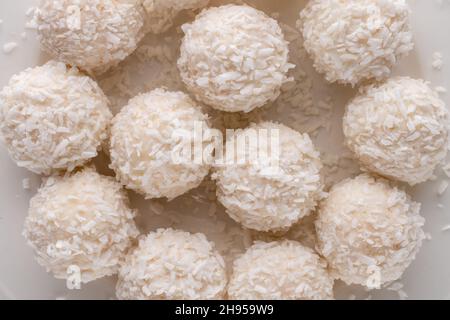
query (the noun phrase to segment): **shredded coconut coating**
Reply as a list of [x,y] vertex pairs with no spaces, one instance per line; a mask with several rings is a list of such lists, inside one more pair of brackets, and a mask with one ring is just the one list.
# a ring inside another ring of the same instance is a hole
[[91,73],[100,74],[115,66],[133,52],[144,35],[144,11],[141,0],[41,0],[36,15],[37,29],[42,48],[49,54],[56,59]]
[[117,299],[127,300],[195,300],[223,299],[225,294],[227,281],[224,260],[215,249],[213,243],[208,241],[204,234],[196,234],[170,229],[160,229],[140,239],[138,247],[127,256],[125,263],[121,266],[116,291]]
[[[181,92],[169,92],[162,89],[157,89],[152,92],[140,95],[130,100],[129,104],[114,118],[111,133],[111,167],[116,173],[118,179],[128,188],[136,191],[149,198],[160,198],[165,197],[171,200],[198,186],[208,174],[211,166],[207,161],[183,161],[179,163],[175,162],[173,156],[175,151],[186,149],[190,146],[195,150],[195,143],[201,145],[204,150],[211,150],[211,157],[214,149],[214,140],[207,121],[208,119],[187,95]],[[199,137],[194,134],[196,124],[200,124],[205,134]],[[185,135],[182,140],[179,136],[180,132]]]
[[165,32],[173,25],[173,21],[179,13],[185,10],[195,10],[203,8],[207,6],[210,0],[144,0],[143,5],[145,9],[146,17],[146,31],[157,34]]
[[346,180],[334,186],[330,192],[329,197],[321,204],[316,222],[316,227],[318,243],[317,249],[328,262],[331,274],[349,284],[358,284],[366,286],[376,285],[382,285],[399,279],[414,259],[420,248],[425,235],[422,229],[426,220],[420,215],[420,204],[415,202],[403,191],[392,185],[386,180],[364,174],[352,179]]
[[280,95],[281,86],[288,81],[287,72],[294,66],[288,62],[288,44],[278,23],[264,13],[248,6],[227,5],[205,10],[199,14],[194,22],[181,26],[185,34],[181,47],[181,55],[178,61],[178,67],[183,81],[191,92],[199,100],[219,110],[230,112],[244,111],[249,112],[274,100]]
[[240,257],[234,263],[233,271],[228,288],[228,297],[233,300],[318,300],[333,299],[333,278],[328,274],[326,262],[312,250],[303,246],[299,242],[286,240],[272,243],[257,242]]
[[86,283],[118,272],[119,264],[138,235],[138,231],[134,222],[135,212],[129,208],[129,200],[121,185],[112,178],[99,175],[94,169],[86,169],[69,177],[52,177],[47,180],[30,202],[29,214],[26,219],[23,234],[36,252],[38,263],[44,267],[57,278],[64,279],[70,277],[69,268],[74,266],[79,268],[82,283]]
[[347,145],[361,162],[365,168],[384,176],[414,185],[425,181],[431,178],[436,167],[445,160],[448,150],[449,114],[445,104],[426,82],[405,77],[396,77],[381,84],[377,84],[367,87],[348,105],[344,119],[344,130]]
[[106,140],[112,115],[109,109],[109,103],[106,97],[95,81],[80,73],[76,68],[67,68],[65,64],[51,61],[42,66],[28,69],[19,74],[12,77],[8,85],[0,93],[0,138],[6,146],[12,158],[18,165],[38,174],[48,174],[60,170],[67,170],[72,171],[76,166],[81,166],[96,156],[101,147],[102,142]]
[[[247,136],[250,130],[267,130],[268,134],[259,134],[259,146],[271,145],[270,136],[277,129],[279,133],[279,162],[277,168],[273,168],[273,157],[277,157],[275,152],[262,152],[251,145],[245,148],[236,148],[236,159],[245,159],[245,163],[235,163],[226,162],[225,165],[218,166],[213,176],[217,183],[217,199],[222,203],[230,217],[247,228],[259,231],[279,231],[290,227],[304,217],[312,213],[318,203],[324,196],[321,173],[322,165],[319,152],[315,148],[311,140],[307,134],[301,134],[283,125],[269,122],[265,122],[236,133],[235,141],[239,141],[239,136]],[[251,154],[259,154],[257,161],[252,161]]]
[[328,81],[356,85],[362,81],[370,79],[382,80],[390,75],[392,67],[412,50],[414,46],[409,18],[410,14],[410,9],[405,0],[360,0],[356,1],[334,0],[310,0],[300,15],[300,27],[305,41],[304,46],[314,62],[314,66],[319,73],[323,73]]

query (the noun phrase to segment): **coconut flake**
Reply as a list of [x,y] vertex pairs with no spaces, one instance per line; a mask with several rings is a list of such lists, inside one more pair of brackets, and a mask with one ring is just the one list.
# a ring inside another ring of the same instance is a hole
[[3,45],[3,51],[5,54],[9,54],[13,52],[18,46],[19,45],[15,42],[9,42]]
[[146,23],[145,28],[147,32],[158,34],[165,32],[174,24],[174,20],[177,16],[177,15],[183,11],[193,11],[205,7],[209,2],[209,0],[144,0],[143,4],[146,16]]
[[447,89],[445,87],[439,86],[435,88],[435,91],[440,94],[445,94],[447,93]]
[[444,64],[443,59],[443,54],[440,52],[434,52],[432,56],[433,62],[432,60],[432,65],[433,69],[437,70],[441,70],[442,69]]
[[30,179],[28,178],[24,178],[22,181],[22,186],[24,190],[30,190],[31,188],[30,183]]
[[440,184],[439,184],[437,192],[439,196],[443,196],[447,190],[449,186],[449,182],[446,180],[443,181],[442,180]]

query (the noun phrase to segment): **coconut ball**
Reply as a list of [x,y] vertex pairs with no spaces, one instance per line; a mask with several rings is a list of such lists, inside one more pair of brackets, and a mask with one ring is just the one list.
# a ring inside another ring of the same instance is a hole
[[173,21],[179,13],[185,10],[195,10],[206,7],[210,0],[144,0],[143,5],[145,9],[146,17],[146,31],[158,34],[166,31],[173,25]]
[[82,74],[75,68],[67,68],[65,64],[51,61],[42,66],[28,69],[17,75],[13,76],[8,85],[0,93],[0,138],[6,146],[11,156],[20,167],[24,167],[38,174],[47,174],[59,170],[72,170],[76,167],[84,164],[96,156],[101,147],[102,142],[107,139],[109,125],[112,118],[107,98],[97,84],[90,78]]
[[314,66],[319,73],[323,73],[328,81],[354,85],[364,80],[371,79],[381,80],[389,76],[393,67],[399,60],[407,55],[414,47],[409,19],[410,10],[405,0],[363,0],[353,1],[331,0],[310,0],[301,14],[299,23],[304,39],[304,47],[314,61]]
[[119,299],[124,300],[193,300],[220,299],[224,298],[227,281],[224,260],[214,248],[214,244],[208,241],[203,234],[196,234],[170,229],[160,229],[139,240],[139,245],[127,257],[119,272],[119,278],[116,289],[116,294]]
[[56,59],[73,66],[77,66],[86,71],[98,74],[102,73],[115,66],[133,52],[144,35],[143,27],[144,23],[144,10],[140,0],[41,0],[36,13],[37,30],[41,45],[46,52]]
[[449,114],[445,104],[426,82],[404,77],[392,78],[381,84],[377,84],[367,87],[348,105],[344,119],[344,131],[347,145],[366,168],[381,175],[414,185],[425,181],[431,178],[435,169],[446,157],[448,149],[448,134]]
[[[129,104],[114,118],[111,133],[111,168],[115,171],[118,178],[125,186],[142,194],[149,198],[159,198],[166,197],[170,200],[198,186],[209,172],[211,161],[195,153],[195,158],[190,156],[200,147],[203,156],[208,155],[212,157],[214,149],[214,131],[208,127],[208,118],[185,93],[177,92],[169,92],[162,89],[157,89],[151,92],[140,95],[130,100]],[[180,155],[192,151],[186,156]]]
[[[236,156],[229,161],[228,159],[222,163],[218,162],[217,169],[213,176],[217,183],[217,197],[232,218],[247,228],[259,231],[279,231],[290,227],[304,217],[310,215],[324,195],[321,174],[322,165],[319,154],[308,135],[299,133],[283,125],[269,122],[265,122],[237,132],[227,143],[227,151],[235,149]],[[242,142],[247,140],[254,141],[242,146]]]
[[373,288],[377,288],[385,284],[399,279],[407,268],[415,258],[425,236],[422,228],[425,222],[424,218],[419,215],[420,204],[416,203],[403,191],[398,189],[386,180],[365,174],[346,180],[334,186],[330,192],[329,197],[321,204],[316,222],[316,227],[318,243],[317,247],[322,256],[328,261],[330,271],[333,276],[349,284],[358,284]]
[[263,242],[257,242],[235,261],[228,289],[229,298],[235,300],[321,300],[333,298],[333,280],[328,273],[326,262],[312,250],[303,246],[299,242],[285,240],[283,241],[267,243]]
[[200,13],[194,22],[181,26],[185,34],[181,47],[181,55],[178,61],[178,67],[183,81],[191,92],[199,100],[219,110],[230,112],[244,111],[249,112],[256,108],[261,107],[270,101],[274,101],[280,94],[281,86],[288,81],[287,72],[294,66],[288,63],[288,44],[278,23],[264,13],[248,6],[232,5],[227,5],[219,7],[211,8]]
[[29,212],[25,222],[23,234],[36,252],[38,263],[54,274],[55,278],[64,279],[70,278],[71,272],[79,272],[81,282],[85,283],[117,273],[120,262],[138,235],[138,231],[134,222],[135,212],[130,209],[127,196],[120,184],[112,178],[99,175],[94,169],[86,169],[71,176],[48,178],[36,195],[31,199]]

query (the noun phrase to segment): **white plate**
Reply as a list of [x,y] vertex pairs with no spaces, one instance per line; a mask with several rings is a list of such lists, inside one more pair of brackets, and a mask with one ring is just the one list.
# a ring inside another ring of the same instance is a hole
[[[64,281],[56,280],[34,261],[32,250],[28,248],[21,234],[23,222],[27,212],[28,202],[40,183],[40,178],[16,166],[9,158],[4,148],[0,148],[0,298],[38,299],[72,298],[101,299],[114,298],[115,277],[100,280],[84,286],[81,291],[67,291]],[[450,223],[450,191],[442,197],[437,197],[437,188],[444,177],[439,170],[437,180],[410,190],[415,199],[423,204],[422,214],[427,218],[426,230],[432,237],[431,241],[426,241],[417,259],[408,270],[401,281],[410,299],[450,299],[450,232],[442,232],[442,228]],[[450,29],[450,1],[417,0],[411,3],[413,10],[413,22],[416,45],[415,51],[397,67],[395,74],[406,75],[423,78],[432,82],[433,86],[443,86],[450,89],[450,42],[447,34]],[[227,218],[220,205],[212,218],[206,212],[214,210],[210,203],[203,204],[193,200],[192,195],[201,196],[204,190],[200,189],[179,199],[167,206],[166,212],[161,216],[153,215],[151,209],[162,202],[143,201],[140,197],[130,193],[134,205],[140,209],[139,223],[143,232],[162,226],[172,225],[193,232],[202,231],[223,250],[234,248],[239,251],[251,241],[249,233],[243,231]],[[0,1],[0,46],[11,41],[17,42],[19,47],[8,55],[0,51],[0,87],[4,86],[12,75],[26,68],[46,62],[46,57],[41,53],[33,30],[25,30],[26,10],[36,4],[36,0],[15,1]],[[314,101],[320,101],[330,94],[334,101],[330,132],[322,130],[316,141],[324,153],[339,154],[342,146],[341,119],[344,104],[354,93],[352,89],[326,85],[322,78],[313,72],[310,60],[306,59],[300,64],[313,82]],[[281,21],[293,27],[299,11],[306,1],[292,0],[286,1],[252,0],[258,7],[268,12],[279,11]],[[357,287],[347,287],[337,282],[335,291],[338,298],[347,298],[354,294],[357,298],[398,298],[398,293],[387,289],[367,292]],[[157,82],[176,88],[156,71],[160,66],[149,60],[144,66],[151,71],[139,76],[132,74],[132,79],[144,77],[148,87]],[[432,56],[435,51],[443,52],[445,65],[441,71],[432,70]],[[23,178],[30,178],[32,190],[24,190],[22,184]],[[305,128],[301,125],[295,126],[290,117],[277,117],[300,130]],[[176,37],[166,40],[167,44],[177,47]],[[131,58],[124,68],[132,71],[134,66]],[[105,157],[96,162],[104,168]],[[442,97],[449,103],[450,93]],[[27,35],[25,40],[21,35],[24,31]],[[155,41],[150,36],[148,42]],[[438,209],[438,203],[444,207]],[[142,86],[135,91],[143,90]]]

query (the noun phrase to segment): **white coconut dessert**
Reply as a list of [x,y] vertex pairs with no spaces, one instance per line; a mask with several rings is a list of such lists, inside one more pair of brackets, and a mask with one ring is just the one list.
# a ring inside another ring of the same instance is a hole
[[184,11],[194,11],[206,7],[210,0],[143,0],[143,4],[145,11],[145,30],[152,33],[159,34],[166,31],[173,26],[174,20],[178,15]]
[[123,260],[128,250],[132,245],[139,233],[134,221],[136,212],[129,207],[129,200],[121,185],[112,178],[100,175],[93,169],[88,168],[69,176],[48,178],[35,196],[31,199],[29,211],[24,227],[24,235],[35,252],[37,261],[58,279],[68,279],[73,275],[81,284],[118,273],[119,262]]
[[178,61],[178,67],[183,81],[191,93],[200,101],[218,110],[230,112],[249,112],[275,100],[280,94],[282,85],[289,80],[287,73],[294,66],[288,62],[289,47],[278,22],[260,11],[248,6],[238,5],[226,5],[207,9],[200,13],[194,22],[181,26],[185,35],[182,41],[180,57]]
[[[231,139],[235,147],[227,141],[227,149],[236,148],[235,161],[227,161],[217,166],[213,178],[217,183],[217,198],[225,208],[230,217],[247,228],[259,231],[277,231],[286,230],[301,219],[311,214],[325,194],[323,190],[323,180],[321,176],[322,165],[319,154],[308,135],[300,133],[281,124],[269,122],[264,122],[259,124],[253,124],[248,128],[237,132]],[[255,143],[250,143],[241,148],[241,142],[252,138]]]
[[241,256],[235,260],[232,274],[228,288],[228,298],[235,300],[320,300],[333,299],[333,288],[334,280],[327,271],[327,263],[312,250],[295,241],[284,240],[276,242],[258,242],[253,245]]
[[346,179],[332,188],[327,199],[322,202],[318,212],[318,217],[315,223],[316,227],[319,253],[327,260],[332,276],[343,281],[348,284],[359,284],[373,289],[381,287],[385,284],[400,279],[404,272],[415,258],[425,237],[423,229],[425,220],[420,214],[420,204],[413,201],[409,195],[396,187],[387,180],[364,174],[352,179]]
[[372,79],[381,80],[389,76],[393,67],[412,50],[414,46],[410,23],[410,9],[405,0],[351,0],[347,1],[337,0],[310,0],[300,15],[299,26],[304,38],[304,47],[313,60],[315,69],[324,75],[329,82],[337,82],[354,86],[363,81]]
[[76,66],[90,73],[100,74],[115,66],[129,55],[134,52],[144,35],[144,10],[141,0],[41,0],[36,11],[37,30],[42,48],[54,58],[72,66]]
[[[189,96],[181,92],[170,92],[163,89],[157,89],[148,93],[140,95],[130,100],[128,105],[123,108],[113,120],[110,143],[111,167],[115,172],[119,181],[128,188],[133,190],[143,195],[147,198],[164,198],[173,199],[198,186],[208,174],[210,169],[215,145],[214,130],[209,127],[208,118]],[[200,157],[194,157],[194,153],[197,148],[201,150]],[[190,149],[193,156],[181,156]],[[195,133],[198,129],[202,130],[199,134]]]
[[109,107],[109,101],[95,81],[79,72],[77,68],[69,68],[64,64],[53,60],[44,65],[28,69],[12,77],[8,84],[0,93],[0,139],[7,148],[11,157],[18,165],[38,174],[48,174],[61,170],[70,170],[83,165],[96,156],[101,149],[102,144],[108,137],[108,131],[112,116]]
[[379,84],[372,85],[364,88],[347,106],[343,124],[346,144],[365,168],[386,177],[394,179],[414,185],[424,182],[431,178],[437,166],[445,160],[448,152],[449,114],[445,104],[438,95],[425,81],[412,79],[407,77],[396,77]]
[[225,295],[227,279],[224,260],[216,250],[213,243],[208,241],[203,234],[196,234],[170,229],[160,229],[140,239],[139,244],[127,257],[120,270],[116,291],[117,297],[122,300],[200,300],[223,299]]

